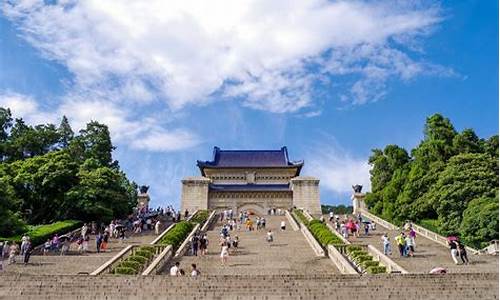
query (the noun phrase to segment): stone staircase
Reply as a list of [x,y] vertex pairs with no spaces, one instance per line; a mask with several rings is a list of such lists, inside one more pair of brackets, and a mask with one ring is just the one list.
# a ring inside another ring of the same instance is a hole
[[362,300],[371,299],[420,299],[424,300],[443,299],[498,299],[498,274],[489,273],[477,274],[459,274],[433,275],[426,274],[388,275],[390,274],[366,276],[329,274],[323,275],[207,275],[196,278],[161,276],[117,276],[109,275],[101,277],[87,276],[68,276],[58,275],[50,276],[28,275],[0,275],[0,299],[42,300],[47,299],[244,299],[339,299]]
[[[240,240],[237,254],[230,253],[226,266],[221,266],[220,255],[219,236],[222,223],[217,223],[212,229],[207,232],[209,243],[208,256],[185,256],[180,259],[181,266],[188,274],[192,263],[196,263],[198,268],[203,275],[287,275],[300,274],[304,275],[311,274],[334,274],[339,272],[329,258],[316,256],[300,231],[293,231],[285,216],[266,216],[266,230],[247,231],[243,228],[239,231],[230,232],[231,236],[238,235]],[[270,228],[274,233],[274,242],[269,244],[266,240],[266,233]],[[282,220],[286,221],[286,231],[280,231],[279,225]],[[164,274],[168,274],[168,268],[173,265],[173,260],[164,270]]]
[[[113,257],[122,249],[128,245],[139,244],[146,244],[152,241],[156,236],[154,230],[148,230],[137,234],[128,232],[127,237],[123,242],[118,239],[110,239],[108,245],[108,251],[99,253],[96,250],[95,235],[90,235],[89,248],[89,252],[82,254],[78,253],[76,244],[72,243],[70,250],[68,255],[63,256],[53,253],[45,256],[41,255],[32,255],[29,264],[26,265],[22,264],[23,256],[16,256],[17,264],[7,265],[7,260],[3,261],[4,273],[9,274],[16,274],[20,273],[25,274],[67,275],[75,275],[81,273],[90,273]],[[162,225],[162,230],[170,224],[165,222]]]
[[[486,255],[475,255],[468,251],[468,258],[471,263],[468,265],[455,265],[452,259],[448,248],[436,242],[419,235],[417,235],[414,257],[400,257],[398,248],[394,238],[402,231],[389,229],[378,223],[375,231],[370,231],[368,236],[364,235],[364,230],[362,229],[358,238],[350,236],[349,241],[354,244],[370,244],[374,246],[378,249],[383,252],[383,247],[381,237],[384,233],[388,233],[391,240],[392,254],[388,256],[409,272],[412,273],[427,273],[435,267],[445,267],[449,272],[456,273],[467,273],[498,272],[499,264],[498,256]],[[328,221],[327,215],[324,219]]]

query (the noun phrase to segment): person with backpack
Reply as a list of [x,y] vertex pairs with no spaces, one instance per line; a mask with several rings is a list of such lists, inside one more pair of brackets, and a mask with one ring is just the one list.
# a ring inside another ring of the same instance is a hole
[[191,240],[192,255],[195,256],[197,256],[198,252],[199,242],[199,238],[197,234],[194,234]]
[[96,245],[97,253],[100,253],[102,241],[102,236],[100,232],[96,235]]
[[469,264],[469,260],[468,260],[466,248],[464,244],[462,242],[458,241],[457,240],[458,250],[459,256],[463,263],[464,264],[468,265]]

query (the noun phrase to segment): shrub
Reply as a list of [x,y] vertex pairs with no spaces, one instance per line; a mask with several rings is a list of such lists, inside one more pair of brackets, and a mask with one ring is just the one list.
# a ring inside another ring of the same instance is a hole
[[302,212],[301,210],[295,209],[294,209],[292,213],[296,218],[300,222],[307,226],[309,225],[309,221],[308,220]]
[[362,261],[361,265],[363,269],[366,269],[373,266],[379,266],[379,262],[371,260],[368,260],[363,262]]
[[353,257],[353,261],[355,261],[358,265],[362,265],[363,262],[368,261],[372,261],[373,259],[373,257],[372,256],[367,254],[368,255],[360,255],[354,258]]
[[130,261],[134,261],[140,263],[142,265],[147,262],[148,259],[145,257],[136,255],[132,255],[130,256],[125,260]]
[[366,271],[369,274],[375,274],[386,273],[386,267],[384,266],[371,266],[367,268]]
[[[81,226],[82,222],[74,220],[67,220],[63,221],[59,221],[54,223],[48,224],[43,225],[31,226],[25,234],[29,236],[32,242],[33,246],[37,246],[44,243],[47,239],[51,238],[55,234],[64,234],[73,230]],[[22,235],[6,238],[0,238],[0,240],[7,240],[12,241],[21,242]]]
[[172,245],[173,249],[177,249],[180,244],[185,240],[194,227],[194,224],[190,222],[184,221],[182,221],[178,223],[168,232],[165,235],[159,242],[159,244],[167,244]]
[[190,220],[190,222],[197,223],[201,225],[201,224],[205,223],[209,216],[209,214],[208,210],[199,210]]
[[324,246],[326,246],[330,244],[343,244],[343,241],[336,235],[323,223],[317,220],[312,220],[307,227],[318,241],[318,242]]
[[355,251],[361,251],[362,249],[362,247],[360,246],[349,245],[348,247],[347,245],[346,251],[349,253]]
[[139,271],[142,267],[143,265],[140,263],[136,261],[129,260],[125,260],[119,264],[119,267],[128,268],[132,268],[137,271]]
[[129,267],[116,267],[113,271],[114,274],[130,275],[134,275],[138,273],[138,271],[133,268]]
[[139,256],[146,257],[144,258],[151,259],[154,255],[154,253],[146,250],[142,250],[141,248],[137,250],[134,255]]

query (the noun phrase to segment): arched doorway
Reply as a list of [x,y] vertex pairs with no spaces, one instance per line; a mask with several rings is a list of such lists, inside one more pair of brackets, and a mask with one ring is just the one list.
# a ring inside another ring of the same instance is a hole
[[257,204],[253,203],[248,203],[238,207],[237,213],[247,211],[251,214],[262,216],[266,215],[267,214],[267,210],[263,207]]

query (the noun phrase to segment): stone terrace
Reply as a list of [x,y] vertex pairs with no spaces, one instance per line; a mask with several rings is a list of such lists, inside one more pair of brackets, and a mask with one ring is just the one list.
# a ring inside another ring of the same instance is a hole
[[47,299],[196,299],[347,299],[351,300],[382,299],[415,299],[430,300],[453,299],[498,299],[498,274],[455,274],[437,275],[421,274],[391,275],[387,274],[381,275],[299,275],[205,276],[197,278],[161,276],[115,276],[111,275],[99,277],[87,276],[74,276],[0,275],[0,299],[42,300]]
[[[198,256],[184,256],[180,261],[181,267],[188,271],[191,267],[191,263],[196,263],[203,275],[258,275],[271,274],[280,275],[303,274],[333,274],[339,272],[329,258],[316,256],[300,231],[293,231],[285,216],[266,216],[266,230],[248,232],[243,228],[239,231],[231,231],[231,236],[238,235],[240,239],[239,248],[237,255],[230,254],[227,266],[221,266],[220,257],[219,234],[221,227],[220,223],[207,233],[209,240],[209,253],[206,257]],[[270,246],[266,241],[266,233],[270,228],[274,233],[274,241]],[[283,219],[287,224],[286,231],[281,231],[278,226]],[[163,271],[168,274],[168,268],[171,264]]]

